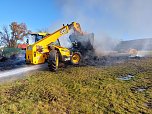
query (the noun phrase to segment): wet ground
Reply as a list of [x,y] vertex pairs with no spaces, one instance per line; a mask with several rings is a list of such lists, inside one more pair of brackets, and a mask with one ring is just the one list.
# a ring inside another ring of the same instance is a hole
[[[26,65],[25,61],[24,54],[20,55],[16,56],[18,57],[14,57],[10,58],[3,62],[0,62],[0,76],[1,80],[5,79],[9,77],[10,78],[11,76],[16,77],[17,77],[21,74],[23,75],[27,72],[29,72],[40,69],[44,69],[45,67],[45,70],[49,70],[47,66],[47,62],[46,64],[34,65]],[[116,55],[112,56],[110,55],[99,57],[95,56],[97,57],[89,57],[89,56],[85,58],[85,59],[82,63],[81,65],[84,66],[89,66],[102,67],[115,65],[120,63],[124,63],[131,60],[136,59],[145,59],[142,57],[131,57],[125,54],[121,54],[123,55]],[[133,76],[129,74],[130,75],[125,76],[121,76],[117,79],[122,80],[129,80],[133,78],[135,76]],[[143,90],[138,90],[141,91]],[[69,66],[70,68],[70,65]]]
[[47,65],[46,64],[34,65],[26,65],[25,60],[25,54],[23,53],[21,54],[19,54],[15,56],[13,56],[9,58],[5,59],[6,60],[2,62],[1,60],[0,65],[0,82],[4,82],[4,81],[17,79],[23,77],[24,75],[29,73],[35,70],[47,68]]
[[[90,56],[92,57],[89,56],[84,59],[81,64],[83,66],[97,66],[95,67],[109,66],[117,64],[126,62],[130,60],[137,59],[144,59],[144,57],[130,57],[130,56],[126,54],[124,55],[113,55],[115,56],[110,55],[98,57],[99,56],[92,56],[94,57]],[[19,57],[14,57],[10,58],[3,62],[0,62],[0,71],[12,70],[13,69],[30,66],[31,65],[26,65],[25,61],[24,54],[22,55],[17,56]]]
[[122,76],[118,78],[117,79],[125,81],[131,80],[134,76],[130,74],[129,74],[125,76]]
[[[119,53],[111,55],[99,56],[89,55],[83,58],[85,59],[83,60],[81,65],[88,66],[86,65],[91,66],[98,66],[96,67],[105,66],[109,66],[114,65],[118,63],[123,63],[133,59],[144,59],[144,57],[134,56],[130,56],[129,54],[125,53]],[[17,55],[13,57],[7,59],[6,61],[2,62],[0,60],[0,71],[2,71],[14,69],[18,68],[25,67],[27,66],[25,62],[25,53],[23,53],[18,55]]]
[[131,90],[134,91],[142,92],[152,87],[150,86],[139,86],[135,87],[132,87]]
[[47,68],[47,64],[41,64],[39,65],[31,65],[27,66],[29,65],[23,67],[11,69],[11,70],[0,71],[0,83],[4,82],[18,79],[23,77],[29,74],[33,73],[33,71],[40,70],[48,69]]
[[[82,65],[97,66],[108,66],[112,65],[116,63],[121,63],[129,60],[130,58],[127,56],[104,56],[100,57],[93,57],[89,58],[91,57],[85,58],[85,59],[82,63]],[[24,55],[19,55],[21,56],[9,58],[3,62],[0,62],[0,71],[10,70],[23,67],[24,67],[28,66],[26,65]]]
[[16,59],[12,60],[14,59],[9,59],[11,60],[8,60],[4,62],[0,62],[0,71],[10,70],[13,69],[17,68],[24,67],[26,66],[25,61],[26,60],[21,60],[17,59],[19,60]]

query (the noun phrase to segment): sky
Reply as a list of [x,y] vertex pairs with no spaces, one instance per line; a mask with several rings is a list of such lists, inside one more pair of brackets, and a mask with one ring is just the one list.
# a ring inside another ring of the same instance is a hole
[[69,24],[74,21],[81,23],[82,29],[86,32],[91,32],[95,33],[95,38],[96,36],[98,40],[101,37],[111,38],[114,40],[129,40],[143,38],[152,38],[152,0],[1,0],[0,5],[0,28],[9,24],[14,21],[21,23],[21,22],[26,23],[27,27],[34,32],[43,29],[47,29],[51,32],[61,27],[63,23],[65,24]]

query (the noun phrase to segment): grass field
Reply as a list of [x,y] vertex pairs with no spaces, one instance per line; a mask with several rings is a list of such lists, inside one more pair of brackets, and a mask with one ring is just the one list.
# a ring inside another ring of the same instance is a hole
[[[53,73],[49,71],[38,71],[29,75],[23,79],[13,82],[5,84],[0,84],[0,114],[9,114],[7,113],[16,114],[55,114],[82,114],[80,113],[93,114],[112,113],[121,114],[125,113],[136,114],[142,113],[143,114],[152,114],[152,59],[146,59],[142,60],[131,60],[125,63],[118,64],[114,66],[97,68],[92,66],[76,67],[69,67],[65,69],[60,69],[57,73]],[[135,76],[128,80],[121,80],[118,78],[128,76],[126,75],[130,75]]]

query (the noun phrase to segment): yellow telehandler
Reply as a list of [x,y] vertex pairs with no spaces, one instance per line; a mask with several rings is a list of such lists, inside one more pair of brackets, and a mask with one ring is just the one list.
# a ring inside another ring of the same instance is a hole
[[93,50],[93,46],[92,44],[94,37],[93,33],[91,34],[84,34],[81,30],[80,24],[75,22],[72,22],[71,24],[64,26],[63,24],[63,27],[51,34],[47,33],[32,33],[31,35],[35,36],[35,43],[32,45],[27,46],[26,51],[26,63],[35,64],[39,64],[44,63],[47,61],[48,62],[48,66],[51,71],[55,71],[58,69],[59,65],[59,63],[71,63],[74,65],[79,65],[82,60],[82,59],[89,50]]

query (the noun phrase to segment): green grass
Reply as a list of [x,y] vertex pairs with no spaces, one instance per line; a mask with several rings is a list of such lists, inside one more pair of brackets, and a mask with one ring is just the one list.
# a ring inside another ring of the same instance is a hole
[[[0,113],[3,114],[13,113],[18,114],[49,114],[56,113],[60,114],[69,113],[76,114],[83,113],[92,114],[113,113],[122,114],[124,113],[137,114],[141,113],[150,114],[152,113],[152,109],[151,105],[152,101],[152,59],[147,59],[145,60],[133,60],[126,63],[120,64],[114,66],[103,68],[89,67],[71,67],[64,69],[60,69],[57,73],[53,73],[49,71],[38,71],[28,76],[21,80],[6,84],[2,84],[0,87]],[[127,75],[129,74],[134,75],[134,78],[128,81],[123,81],[116,78]],[[140,87],[144,87],[147,89],[144,91],[136,91]]]

